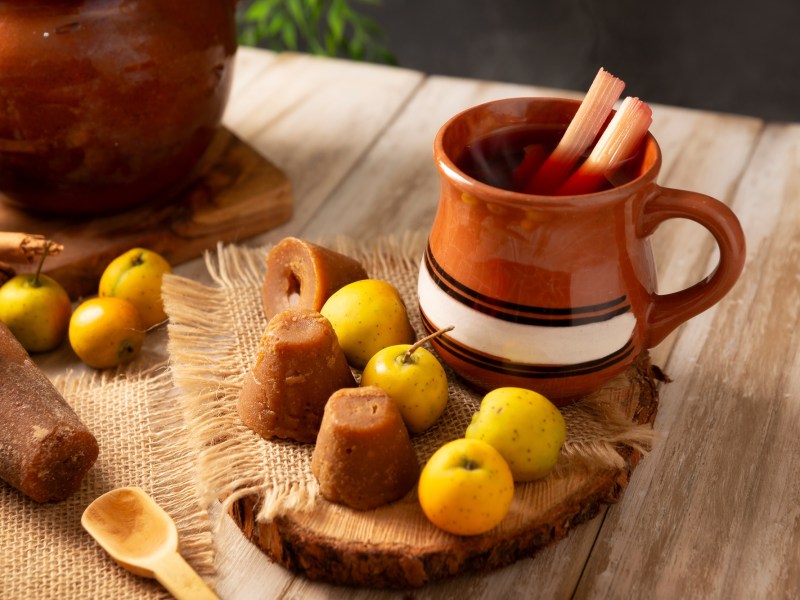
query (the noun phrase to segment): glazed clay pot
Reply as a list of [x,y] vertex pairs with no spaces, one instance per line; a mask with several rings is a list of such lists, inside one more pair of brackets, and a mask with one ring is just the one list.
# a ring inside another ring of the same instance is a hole
[[32,0],[6,3],[0,23],[0,191],[5,201],[27,209],[65,213],[96,213],[123,209],[153,198],[168,198],[187,184],[194,167],[216,133],[228,97],[236,48],[235,2],[230,0],[84,0]]
[[[466,146],[501,128],[531,123],[567,126],[579,103],[561,99],[523,98],[497,101],[471,108],[445,123],[435,139],[434,156],[441,178],[441,195],[419,276],[419,302],[424,324],[430,332],[452,324],[455,330],[431,342],[444,361],[481,391],[512,385],[536,390],[561,405],[590,393],[626,369],[639,353],[658,344],[680,324],[719,301],[735,283],[745,263],[745,241],[737,218],[723,203],[702,194],[663,188],[655,183],[662,159],[655,139],[649,135],[626,183],[597,193],[578,196],[533,196],[493,187],[469,176],[456,165]],[[659,224],[670,218],[692,219],[711,231],[720,249],[719,263],[710,277],[678,293],[659,295],[649,237]]]

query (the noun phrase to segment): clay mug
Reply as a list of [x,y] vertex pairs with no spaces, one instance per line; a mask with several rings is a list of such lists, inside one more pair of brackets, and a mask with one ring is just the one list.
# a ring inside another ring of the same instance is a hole
[[150,200],[171,198],[191,181],[194,169],[217,132],[228,97],[236,48],[235,0],[138,0],[132,3],[115,0],[30,0],[4,3],[0,29],[0,198],[19,207],[37,211],[90,214],[124,209]]
[[[427,331],[453,325],[455,329],[431,342],[444,361],[481,391],[512,385],[532,389],[563,405],[592,392],[625,370],[641,352],[658,344],[679,325],[718,302],[737,281],[745,261],[745,241],[739,221],[726,205],[703,194],[660,187],[656,182],[662,157],[656,140],[649,134],[625,182],[600,192],[576,196],[540,196],[524,194],[489,185],[469,175],[457,166],[466,147],[501,129],[531,124],[564,129],[578,108],[578,101],[547,98],[517,98],[494,101],[465,110],[442,125],[434,141],[434,159],[442,180],[439,203],[420,270],[418,286],[419,308]],[[679,292],[659,295],[649,237],[662,222],[676,218],[693,220],[711,232],[719,248],[719,261],[711,276]]]

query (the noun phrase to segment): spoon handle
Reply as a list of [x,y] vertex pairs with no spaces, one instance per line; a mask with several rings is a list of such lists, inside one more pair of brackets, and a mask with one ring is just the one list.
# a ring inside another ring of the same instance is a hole
[[178,552],[163,557],[154,571],[156,579],[178,600],[219,600],[215,594]]

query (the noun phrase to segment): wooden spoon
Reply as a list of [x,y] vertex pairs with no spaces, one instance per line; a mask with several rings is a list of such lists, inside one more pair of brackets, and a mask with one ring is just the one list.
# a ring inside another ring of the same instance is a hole
[[178,551],[178,535],[176,526],[168,514],[149,496],[141,489],[136,487],[114,489],[96,499],[84,511],[81,521],[82,525],[113,559],[123,567],[137,575],[156,579],[179,600],[195,600],[216,599],[218,598],[181,556]]

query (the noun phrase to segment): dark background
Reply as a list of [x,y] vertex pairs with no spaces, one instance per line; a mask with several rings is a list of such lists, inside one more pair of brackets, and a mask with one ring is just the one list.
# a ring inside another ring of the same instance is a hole
[[399,65],[435,74],[471,77],[585,91],[600,66],[627,82],[625,94],[641,97],[644,101],[750,115],[775,120],[800,121],[800,0],[524,0],[383,0],[379,6],[358,5],[380,24]]

